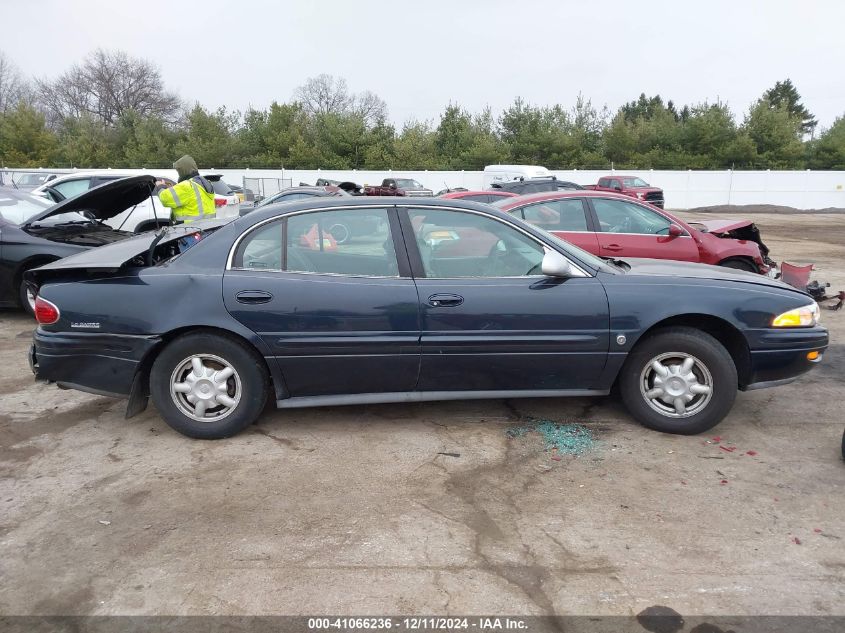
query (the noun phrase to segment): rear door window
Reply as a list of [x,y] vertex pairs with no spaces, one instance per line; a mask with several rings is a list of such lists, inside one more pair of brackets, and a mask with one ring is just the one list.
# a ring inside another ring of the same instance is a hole
[[576,231],[580,232],[588,230],[584,206],[581,198],[573,199],[550,200],[528,206],[523,209],[523,219],[539,228],[550,231]]
[[81,194],[89,189],[91,182],[91,178],[80,178],[82,179],[70,180],[55,184],[51,186],[54,189],[64,197],[64,199],[69,199]]
[[233,268],[357,276],[394,277],[399,276],[397,258],[389,225],[387,208],[311,212],[294,215],[271,223],[248,234],[239,246],[232,262]]

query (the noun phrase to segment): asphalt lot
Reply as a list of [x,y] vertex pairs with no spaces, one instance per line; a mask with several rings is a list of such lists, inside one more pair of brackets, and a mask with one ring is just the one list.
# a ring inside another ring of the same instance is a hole
[[[637,426],[613,398],[439,403],[268,412],[258,424],[236,438],[215,442],[194,441],[174,433],[151,409],[129,421],[123,419],[124,402],[34,383],[25,356],[34,323],[19,312],[0,313],[0,614],[629,614],[660,604],[686,614],[845,614],[845,466],[839,454],[845,418],[845,312],[823,312],[833,344],[817,371],[786,387],[739,394],[732,414],[708,436],[666,436]],[[845,290],[845,215],[758,215],[753,216],[777,261],[817,262],[815,277]],[[510,438],[507,432],[532,418],[585,424],[594,434],[595,444],[582,454],[554,460],[535,433]]]

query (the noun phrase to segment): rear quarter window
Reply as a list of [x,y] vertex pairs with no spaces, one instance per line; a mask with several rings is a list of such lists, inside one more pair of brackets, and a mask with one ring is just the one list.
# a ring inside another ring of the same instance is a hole
[[228,196],[235,195],[231,188],[228,184],[221,180],[210,181],[210,182],[215,193],[219,195]]

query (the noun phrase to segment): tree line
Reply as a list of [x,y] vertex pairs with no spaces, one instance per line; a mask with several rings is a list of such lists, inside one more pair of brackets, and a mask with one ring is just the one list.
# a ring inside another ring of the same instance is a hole
[[488,108],[475,114],[454,103],[447,105],[436,121],[407,120],[399,129],[389,121],[387,103],[371,92],[353,93],[343,79],[323,74],[309,79],[286,101],[275,101],[267,108],[241,112],[186,104],[165,86],[158,67],[120,51],[97,50],[53,79],[25,78],[0,50],[0,165],[11,167],[170,167],[175,157],[189,152],[202,167],[315,169],[478,170],[491,163],[540,164],[552,169],[617,167],[647,169],[845,169],[845,115],[821,131],[789,78],[766,90],[739,120],[725,102],[678,106],[670,100],[644,94],[612,112],[580,94],[573,105],[535,106],[518,97],[497,117]]

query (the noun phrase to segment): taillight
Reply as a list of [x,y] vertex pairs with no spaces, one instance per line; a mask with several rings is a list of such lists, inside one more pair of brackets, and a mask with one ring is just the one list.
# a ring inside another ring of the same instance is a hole
[[215,198],[215,206],[218,207],[226,206],[227,202],[225,198]]
[[60,319],[60,312],[57,306],[50,302],[40,297],[36,297],[34,308],[34,314],[37,321],[40,325],[47,325],[55,323]]

